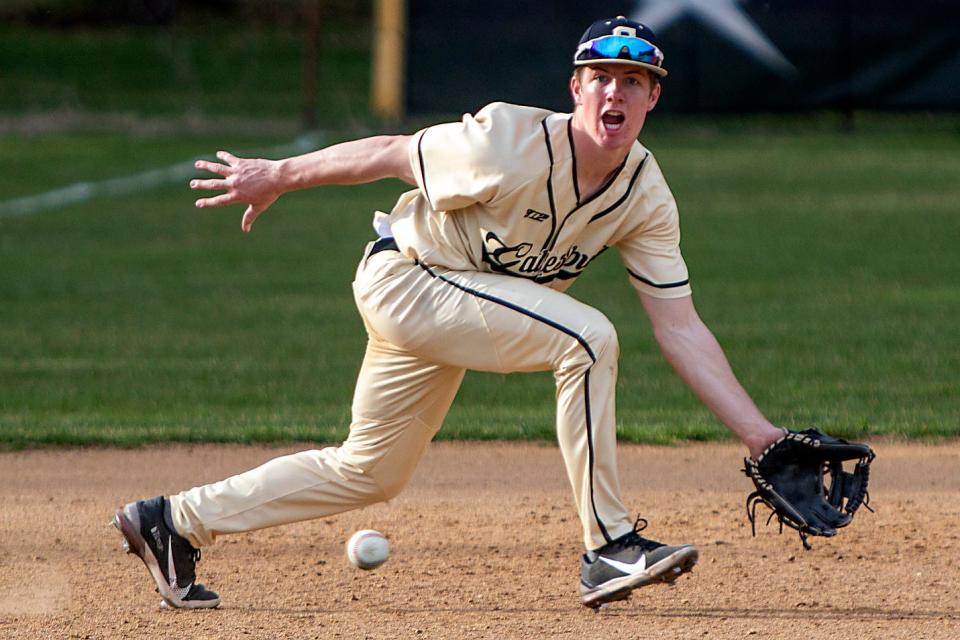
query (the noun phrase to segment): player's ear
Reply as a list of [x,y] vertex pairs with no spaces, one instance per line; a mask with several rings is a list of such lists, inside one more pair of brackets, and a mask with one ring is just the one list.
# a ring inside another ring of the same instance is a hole
[[648,112],[652,111],[658,102],[661,92],[661,83],[651,80],[653,85],[650,92],[650,100],[648,106]]
[[570,79],[569,86],[572,98],[575,105],[579,105],[581,102],[581,93],[582,87],[580,81],[580,74],[575,70]]

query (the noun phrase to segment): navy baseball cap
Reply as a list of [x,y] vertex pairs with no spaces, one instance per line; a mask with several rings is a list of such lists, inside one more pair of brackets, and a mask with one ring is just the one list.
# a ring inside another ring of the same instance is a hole
[[645,25],[621,16],[615,18],[596,21],[586,31],[581,38],[574,56],[574,66],[580,66],[603,63],[614,64],[627,64],[646,68],[660,77],[666,77],[667,71],[663,66],[664,56],[658,45],[656,36],[652,30]]

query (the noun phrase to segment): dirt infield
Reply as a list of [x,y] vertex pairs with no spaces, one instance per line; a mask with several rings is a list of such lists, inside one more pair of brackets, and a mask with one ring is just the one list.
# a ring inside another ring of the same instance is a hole
[[[220,592],[224,602],[218,610],[198,612],[162,611],[142,563],[120,551],[120,535],[108,524],[114,508],[126,501],[216,480],[300,447],[179,446],[138,450],[66,450],[0,454],[0,638],[626,638],[960,638],[960,444],[929,446],[872,442],[878,453],[872,488],[873,514],[865,512],[836,539],[813,539],[814,549],[804,553],[796,534],[762,526],[753,539],[742,507],[750,482],[739,472],[741,449],[732,445],[693,445],[670,448],[623,446],[619,457],[626,502],[650,521],[650,537],[698,544],[702,557],[695,571],[672,586],[651,586],[598,614],[579,605],[577,595],[579,531],[558,449],[534,444],[434,444],[408,489],[396,500],[355,513],[221,539],[205,550],[199,569],[201,581]],[[388,564],[373,572],[356,571],[345,560],[343,544],[352,531],[369,526],[389,536],[394,551]]]

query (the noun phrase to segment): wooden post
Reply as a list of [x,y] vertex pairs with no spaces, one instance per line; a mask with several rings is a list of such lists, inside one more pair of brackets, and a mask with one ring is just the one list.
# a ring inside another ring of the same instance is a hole
[[406,15],[406,0],[375,0],[371,106],[374,114],[387,120],[398,121],[404,117],[405,87]]

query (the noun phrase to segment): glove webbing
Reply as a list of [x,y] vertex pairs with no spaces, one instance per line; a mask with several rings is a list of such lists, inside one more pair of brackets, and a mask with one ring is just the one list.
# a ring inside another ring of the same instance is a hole
[[827,498],[828,502],[836,508],[852,514],[862,505],[869,511],[874,511],[869,505],[869,493],[867,489],[869,481],[869,466],[875,456],[874,454],[859,460],[852,473],[844,471],[839,461],[831,461],[828,465],[831,476],[831,482]]

